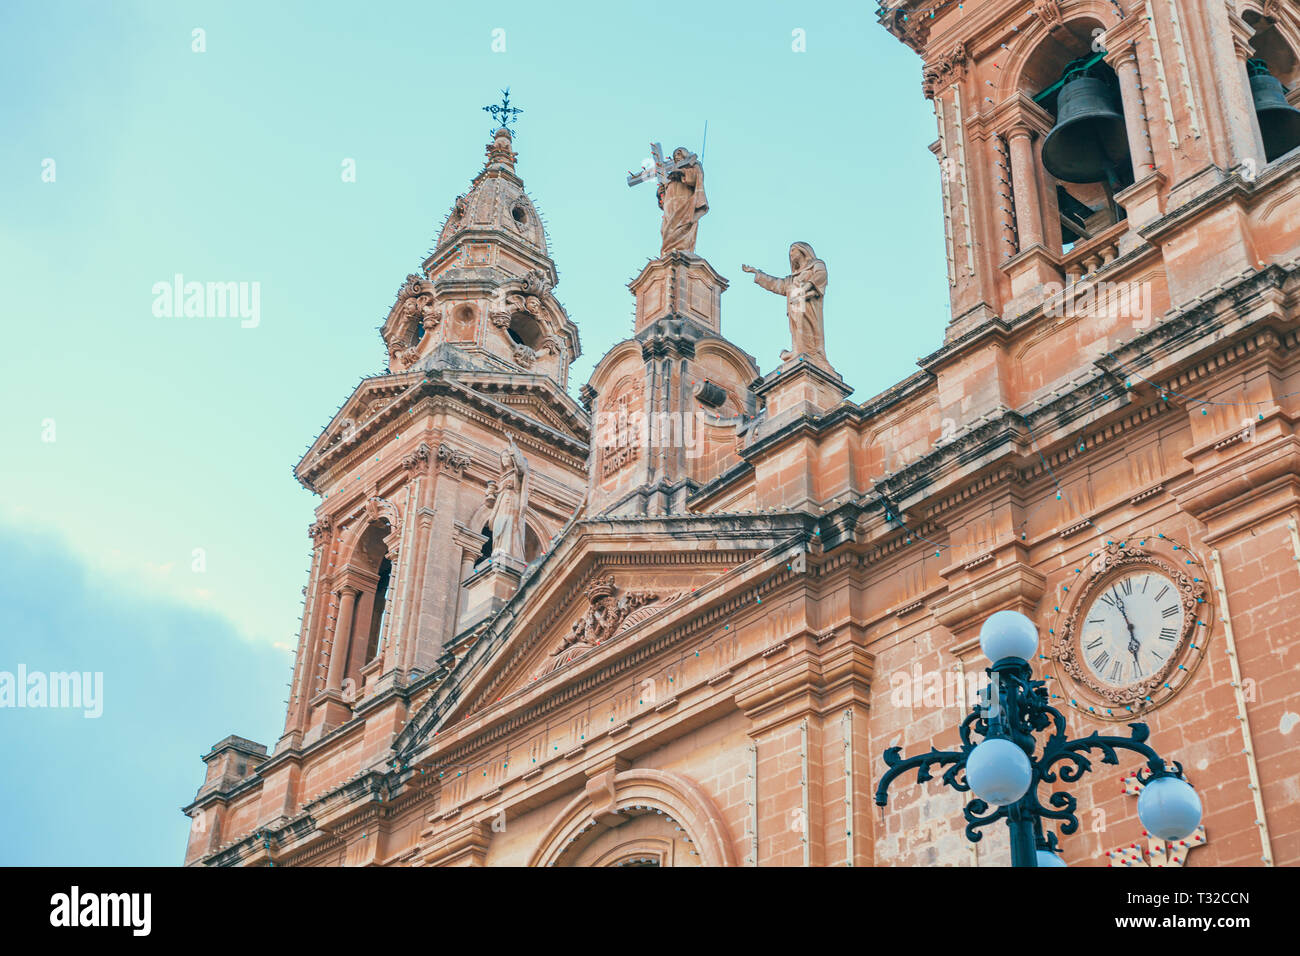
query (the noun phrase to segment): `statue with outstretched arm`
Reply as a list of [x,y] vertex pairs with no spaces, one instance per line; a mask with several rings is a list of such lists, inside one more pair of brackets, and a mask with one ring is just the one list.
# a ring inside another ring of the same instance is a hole
[[817,258],[811,246],[804,242],[796,242],[790,246],[790,274],[782,278],[769,275],[749,265],[742,265],[743,271],[753,274],[756,284],[769,291],[785,296],[792,344],[791,349],[781,352],[783,362],[794,361],[801,357],[828,370],[832,368],[825,353],[823,314],[824,297],[827,281],[826,263]]

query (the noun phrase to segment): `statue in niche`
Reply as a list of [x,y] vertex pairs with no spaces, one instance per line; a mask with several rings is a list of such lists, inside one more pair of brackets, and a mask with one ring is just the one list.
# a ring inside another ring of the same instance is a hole
[[501,472],[496,482],[495,498],[491,506],[492,558],[512,558],[521,563],[525,561],[525,515],[528,503],[529,487],[529,467],[526,459],[511,437],[509,445],[501,454]]
[[783,278],[771,276],[749,265],[742,265],[743,271],[753,274],[756,284],[769,291],[786,296],[792,348],[781,353],[782,362],[794,361],[801,356],[827,370],[832,370],[825,352],[823,307],[827,278],[827,270],[824,262],[817,258],[811,246],[803,241],[791,244],[789,254],[791,274]]

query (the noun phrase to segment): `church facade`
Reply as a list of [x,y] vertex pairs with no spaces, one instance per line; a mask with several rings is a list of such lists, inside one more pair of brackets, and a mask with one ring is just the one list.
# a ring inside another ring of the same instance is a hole
[[[1141,831],[1135,756],[1062,786],[1078,799],[1077,825],[1057,834],[1068,865],[1295,865],[1300,862],[1300,511],[1300,150],[1300,7],[1280,0],[888,0],[879,20],[922,58],[924,95],[934,104],[952,319],[916,371],[882,394],[857,403],[824,348],[823,321],[866,321],[825,300],[836,266],[816,258],[816,236],[792,243],[788,270],[743,269],[785,302],[792,347],[780,357],[752,357],[728,338],[721,303],[729,281],[694,249],[707,204],[700,160],[680,149],[633,179],[654,180],[663,214],[661,253],[634,278],[635,334],[611,349],[572,399],[568,379],[580,332],[552,292],[558,279],[506,125],[496,133],[469,191],[455,199],[432,253],[401,286],[382,330],[389,366],[363,381],[295,468],[300,483],[320,496],[301,631],[283,736],[271,747],[232,735],[208,751],[185,854],[186,865],[772,866],[1007,865],[1005,830],[966,840],[961,796],[938,783],[899,779],[882,810],[872,801],[887,749],[949,749],[985,678],[978,628],[996,610],[1024,612],[1041,634],[1035,666],[1075,737],[1145,721],[1158,752],[1180,763],[1205,805],[1202,829],[1171,846]],[[1126,648],[1107,636],[1104,599],[1121,588],[1153,616]]]

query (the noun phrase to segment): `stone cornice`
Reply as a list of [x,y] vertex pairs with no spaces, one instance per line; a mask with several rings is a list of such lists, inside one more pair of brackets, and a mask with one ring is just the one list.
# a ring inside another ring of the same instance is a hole
[[[495,399],[489,393],[475,388],[474,373],[431,371],[380,377],[404,379],[388,390],[396,394],[388,406],[359,426],[353,439],[322,449],[321,444],[354,401],[375,378],[363,381],[295,468],[295,475],[304,486],[313,491],[323,478],[328,485],[334,475],[368,459],[375,440],[396,428],[401,414],[423,401],[450,401],[458,414],[493,425],[504,424],[533,438],[538,444],[529,446],[535,451],[542,451],[574,470],[584,471],[589,448],[587,444],[528,415],[515,406]],[[516,380],[530,378],[533,382],[517,381],[515,387],[523,392],[533,388],[548,404],[555,404],[560,393],[545,377],[515,375]],[[576,416],[579,407],[564,396]]]

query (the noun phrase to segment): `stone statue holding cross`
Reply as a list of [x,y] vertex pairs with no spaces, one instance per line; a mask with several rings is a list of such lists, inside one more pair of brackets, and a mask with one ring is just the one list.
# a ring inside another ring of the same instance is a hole
[[694,254],[699,219],[709,211],[704,187],[702,166],[697,156],[683,147],[674,150],[671,161],[665,161],[659,143],[653,143],[652,148],[653,165],[646,166],[640,173],[628,173],[629,187],[653,178],[658,180],[657,195],[659,207],[663,210],[661,229],[661,257],[673,251],[681,251]]

